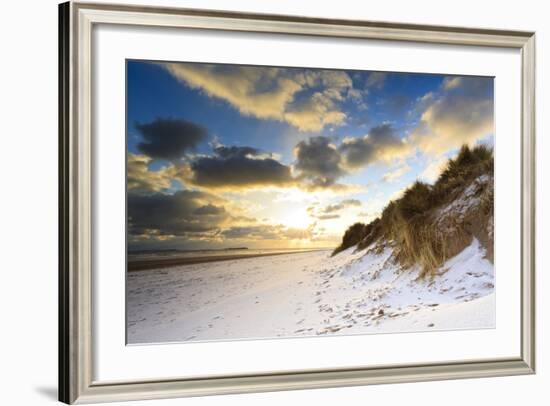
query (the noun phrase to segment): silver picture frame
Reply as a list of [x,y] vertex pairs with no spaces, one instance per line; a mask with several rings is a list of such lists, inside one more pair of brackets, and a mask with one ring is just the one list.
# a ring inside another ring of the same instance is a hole
[[[59,5],[59,280],[59,400],[68,404],[114,401],[318,388],[526,374],[533,374],[535,370],[535,32],[528,32],[312,18],[202,10],[69,2]],[[197,378],[117,382],[96,382],[93,378],[92,293],[92,147],[91,142],[92,110],[92,28],[98,24],[202,29],[254,33],[274,33],[347,38],[511,48],[521,51],[521,162],[521,353],[519,357],[487,360],[463,360],[451,363],[409,364],[379,367],[327,369]]]

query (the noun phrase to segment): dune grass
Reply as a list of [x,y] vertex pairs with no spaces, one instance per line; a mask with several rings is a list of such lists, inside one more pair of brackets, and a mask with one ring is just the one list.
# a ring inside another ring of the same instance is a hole
[[[493,193],[484,193],[481,207],[474,213],[470,213],[468,221],[445,229],[436,221],[434,214],[437,209],[457,198],[473,180],[484,174],[492,175],[494,162],[492,148],[482,145],[471,148],[464,144],[455,159],[451,158],[433,186],[418,180],[406,190],[400,198],[390,202],[383,211],[381,216],[368,224],[356,223],[345,232],[341,245],[334,251],[333,255],[357,244],[357,249],[364,249],[381,239],[394,242],[396,259],[404,266],[409,267],[417,265],[421,268],[420,277],[432,275],[445,261],[467,246],[476,232],[482,233],[487,229],[479,225],[485,225],[493,215]],[[481,240],[489,241],[493,239],[481,235]]]

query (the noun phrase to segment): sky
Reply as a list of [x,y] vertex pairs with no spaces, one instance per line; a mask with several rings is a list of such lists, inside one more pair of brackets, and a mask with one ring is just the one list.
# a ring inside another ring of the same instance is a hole
[[494,144],[494,78],[407,73],[143,61],[127,61],[127,202],[129,250],[167,249],[280,248],[337,247],[347,227],[356,222],[368,223],[378,216],[389,201],[396,198],[416,180],[433,183],[449,158],[455,155],[462,145]]

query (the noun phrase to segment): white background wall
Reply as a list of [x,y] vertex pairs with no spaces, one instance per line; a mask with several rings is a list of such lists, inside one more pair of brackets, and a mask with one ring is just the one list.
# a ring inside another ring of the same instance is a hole
[[[0,29],[1,58],[0,67],[0,170],[2,197],[0,201],[0,252],[2,256],[0,287],[0,404],[37,406],[56,402],[57,371],[57,2],[53,0],[27,0],[2,3]],[[499,1],[462,0],[453,2],[420,0],[388,0],[380,2],[353,1],[241,0],[224,1],[164,0],[154,4],[255,12],[478,27],[537,31],[537,149],[538,153],[537,276],[538,289],[537,308],[538,374],[533,376],[362,387],[157,401],[139,404],[177,405],[221,405],[296,404],[345,405],[383,404],[442,405],[515,404],[546,405],[550,400],[550,351],[548,341],[549,277],[545,274],[549,247],[548,216],[542,211],[550,202],[548,174],[550,170],[548,135],[550,131],[550,121],[545,113],[550,111],[550,95],[547,75],[550,69],[550,14],[541,0]],[[150,3],[154,2],[135,0],[131,3]]]

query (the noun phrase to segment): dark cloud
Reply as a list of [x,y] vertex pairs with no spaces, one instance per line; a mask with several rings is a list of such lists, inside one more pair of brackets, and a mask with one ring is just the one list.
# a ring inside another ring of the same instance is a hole
[[134,236],[145,236],[149,235],[162,236],[188,236],[193,234],[210,233],[217,232],[222,223],[230,217],[222,206],[218,206],[213,203],[221,203],[221,199],[205,192],[184,190],[171,194],[128,194],[128,207],[129,233]]
[[342,158],[340,153],[336,147],[331,143],[329,137],[320,136],[316,136],[300,142],[296,146],[294,150],[296,158],[295,169],[299,171],[301,177],[310,181],[317,186],[330,186],[334,184],[337,179],[346,173],[342,168]]
[[[129,191],[159,192],[168,189],[172,186],[172,181],[176,181],[183,185],[188,184],[205,188],[238,189],[270,186],[287,187],[299,187],[309,190],[331,188],[335,190],[347,186],[337,183],[338,179],[348,174],[348,171],[365,166],[376,160],[388,161],[411,149],[395,135],[392,126],[386,125],[372,128],[368,136],[360,138],[347,138],[338,146],[334,145],[328,137],[316,136],[300,142],[294,148],[295,161],[292,168],[278,161],[273,154],[253,147],[245,146],[229,146],[219,145],[214,147],[212,155],[200,155],[182,162],[173,162],[159,170],[153,171],[148,169],[153,157],[181,157],[183,151],[196,145],[189,139],[178,143],[168,139],[170,131],[162,130],[157,138],[152,137],[153,128],[183,126],[190,129],[194,124],[182,124],[181,120],[177,126],[174,120],[158,120],[150,124],[140,126],[142,132],[155,141],[147,144],[141,143],[138,147],[147,154],[131,156],[129,160]],[[200,135],[194,139],[198,141],[204,135]]]
[[349,207],[359,207],[363,204],[360,200],[354,199],[345,199],[338,203],[329,205],[323,208],[310,206],[307,210],[310,215],[315,218],[319,220],[328,220],[340,218],[340,214],[337,213]]
[[221,232],[222,236],[228,239],[266,240],[298,239],[309,239],[313,236],[311,228],[304,229],[288,228],[282,225],[259,225],[255,226],[246,226],[232,227]]
[[388,124],[384,124],[372,128],[367,136],[358,138],[351,138],[345,139],[343,143],[339,148],[347,168],[355,169],[366,166],[376,161],[389,161],[396,158],[405,156],[411,153],[412,148],[404,142],[397,136],[393,127]]
[[323,210],[323,213],[331,213],[339,211],[347,207],[357,207],[362,205],[361,201],[360,201],[356,199],[346,199],[337,204],[329,205]]
[[284,186],[292,184],[294,181],[291,175],[291,169],[272,158],[270,154],[266,154],[252,147],[220,146],[214,149],[214,155],[199,158],[191,163],[191,182],[199,186],[208,187],[228,187],[273,186]]
[[151,158],[173,160],[181,158],[188,150],[192,150],[201,142],[207,138],[207,130],[197,124],[183,120],[167,118],[159,118],[152,122],[145,124],[136,123],[135,126],[142,137],[144,141],[137,145],[138,150]]
[[339,186],[335,182],[341,177],[346,175],[349,171],[359,169],[377,161],[387,162],[408,156],[413,151],[413,147],[409,145],[398,137],[393,127],[389,123],[372,128],[366,137],[346,138],[338,147],[332,144],[328,137],[318,136],[299,142],[294,149],[296,160],[294,167],[298,174],[299,179],[308,181],[310,186],[319,187]]
[[232,221],[242,223],[256,223],[258,220],[255,218],[239,215],[241,216],[232,216]]
[[[255,157],[265,155],[258,149],[252,147],[242,146],[225,146],[221,145],[214,148],[215,154],[220,157],[226,159],[232,158]],[[267,154],[270,156],[272,154]]]
[[209,216],[220,215],[225,213],[225,208],[222,206],[216,206],[212,204],[209,204],[202,206],[194,210],[194,214],[202,216]]
[[262,225],[257,226],[250,226],[232,227],[228,229],[222,231],[222,235],[226,238],[231,239],[262,239],[260,240],[279,239],[279,233],[283,228],[282,226]]
[[336,214],[324,214],[316,217],[317,219],[322,220],[327,220],[340,218],[340,215]]

